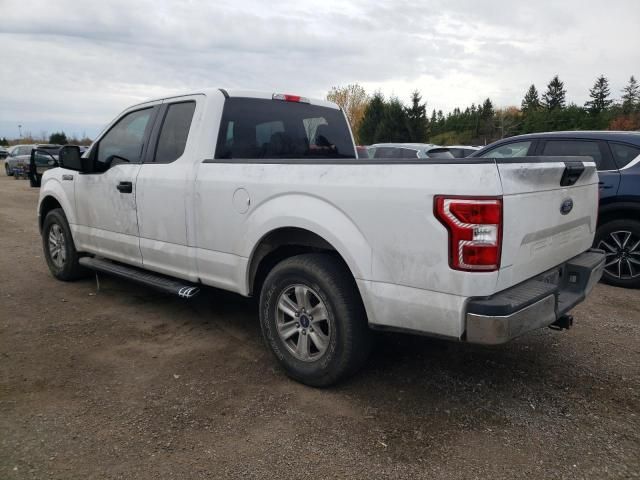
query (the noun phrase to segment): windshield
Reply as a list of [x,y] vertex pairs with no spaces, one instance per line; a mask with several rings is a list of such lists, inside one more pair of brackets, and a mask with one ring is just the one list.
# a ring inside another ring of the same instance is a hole
[[284,159],[307,158],[356,158],[355,152],[348,126],[342,111],[332,108],[301,103],[276,100],[245,98],[228,98],[225,103],[218,139],[215,158],[220,159]]

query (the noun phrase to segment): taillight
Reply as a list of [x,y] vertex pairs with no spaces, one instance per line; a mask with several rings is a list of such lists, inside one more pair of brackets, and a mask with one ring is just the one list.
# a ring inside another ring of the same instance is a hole
[[296,95],[275,93],[271,96],[273,100],[278,100],[290,102],[303,103],[310,103],[309,99],[307,98]]
[[452,269],[467,271],[494,271],[499,269],[500,264],[502,233],[502,199],[497,197],[457,197],[435,196],[434,212],[436,216],[445,226],[449,233],[449,264]]

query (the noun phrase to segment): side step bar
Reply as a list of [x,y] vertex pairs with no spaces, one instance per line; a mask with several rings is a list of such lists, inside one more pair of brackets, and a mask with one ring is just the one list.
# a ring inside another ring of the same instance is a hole
[[198,294],[200,290],[197,286],[183,281],[159,274],[153,273],[137,268],[128,266],[103,259],[91,257],[83,257],[79,259],[80,265],[92,270],[97,271],[143,284],[161,291],[179,296],[183,298],[191,298]]

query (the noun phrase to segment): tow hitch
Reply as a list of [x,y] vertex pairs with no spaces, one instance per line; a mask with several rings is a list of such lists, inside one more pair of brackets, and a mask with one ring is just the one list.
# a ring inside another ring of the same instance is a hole
[[549,328],[560,331],[561,330],[567,330],[571,328],[573,324],[573,315],[563,315],[553,323],[549,325]]

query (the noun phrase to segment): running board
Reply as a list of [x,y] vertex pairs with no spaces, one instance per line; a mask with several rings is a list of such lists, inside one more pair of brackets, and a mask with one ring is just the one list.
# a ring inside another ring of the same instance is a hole
[[164,292],[176,295],[183,298],[191,298],[198,294],[200,290],[197,286],[180,280],[117,263],[107,260],[91,257],[83,257],[79,259],[80,265],[89,269],[118,277],[142,284]]

